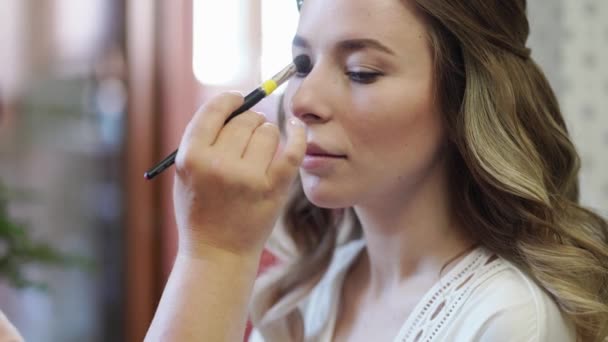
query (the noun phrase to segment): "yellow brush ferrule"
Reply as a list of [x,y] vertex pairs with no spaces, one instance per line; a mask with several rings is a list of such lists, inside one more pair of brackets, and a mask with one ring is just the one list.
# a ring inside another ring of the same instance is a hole
[[272,79],[264,82],[261,86],[261,87],[267,95],[271,94],[277,87],[277,83],[273,80]]

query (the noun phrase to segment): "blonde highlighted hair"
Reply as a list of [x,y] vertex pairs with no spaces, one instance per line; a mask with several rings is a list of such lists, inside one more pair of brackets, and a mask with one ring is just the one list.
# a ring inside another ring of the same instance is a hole
[[[525,46],[529,31],[525,0],[415,0],[417,7],[426,17],[430,43],[434,51],[436,97],[444,113],[451,145],[452,197],[461,223],[487,248],[516,264],[531,275],[576,325],[578,339],[585,341],[604,341],[608,336],[608,224],[603,218],[578,204],[578,186],[579,158],[570,138],[556,98],[548,82]],[[315,207],[306,198],[298,182],[284,213],[282,226],[294,252],[284,267],[278,268],[256,287],[251,313],[252,321],[268,341],[301,341],[304,335],[302,318],[297,305],[311,290],[327,269],[337,244],[360,235],[360,228],[352,210],[332,210]],[[343,222],[345,217],[353,217],[352,222]]]

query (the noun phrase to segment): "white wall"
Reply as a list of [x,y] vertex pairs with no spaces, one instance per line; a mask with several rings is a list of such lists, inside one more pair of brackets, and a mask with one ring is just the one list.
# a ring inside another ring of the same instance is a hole
[[534,57],[545,71],[556,92],[571,135],[582,159],[581,184],[582,203],[590,207],[608,217],[608,64],[605,63],[608,58],[608,0],[528,0],[529,16],[531,27],[531,36],[529,42]]

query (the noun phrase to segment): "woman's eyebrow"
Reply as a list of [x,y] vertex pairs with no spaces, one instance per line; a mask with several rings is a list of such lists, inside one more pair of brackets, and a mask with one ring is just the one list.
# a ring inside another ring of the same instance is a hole
[[[339,41],[336,45],[338,50],[342,52],[346,52],[350,53],[361,50],[368,49],[372,49],[380,51],[386,53],[390,55],[395,55],[395,52],[377,40],[373,39],[365,38],[361,38],[359,39],[347,39]],[[301,36],[295,35],[292,43],[294,47],[308,48],[311,46],[306,39]]]
[[338,50],[351,53],[356,51],[368,49],[372,49],[380,51],[390,55],[395,55],[394,51],[389,48],[377,40],[373,39],[346,39],[348,40],[343,40],[337,43]]

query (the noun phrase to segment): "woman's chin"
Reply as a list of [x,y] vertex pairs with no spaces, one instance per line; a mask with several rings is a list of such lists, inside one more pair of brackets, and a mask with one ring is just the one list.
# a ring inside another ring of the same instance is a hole
[[337,188],[323,185],[318,182],[309,182],[303,181],[303,190],[308,200],[317,207],[329,209],[334,209],[350,207],[353,205],[349,199],[343,191],[339,191]]

